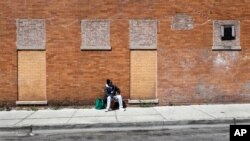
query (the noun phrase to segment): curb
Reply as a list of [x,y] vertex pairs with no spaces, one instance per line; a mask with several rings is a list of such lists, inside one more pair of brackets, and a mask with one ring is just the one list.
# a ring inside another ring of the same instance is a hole
[[14,134],[12,133],[19,134],[27,134],[40,132],[47,131],[45,132],[56,131],[78,130],[79,130],[83,132],[86,130],[87,131],[91,130],[94,131],[117,131],[117,129],[125,130],[127,129],[142,130],[146,128],[151,129],[151,127],[155,127],[161,129],[166,128],[169,126],[175,126],[196,125],[201,125],[230,124],[228,125],[233,124],[250,123],[250,119],[218,119],[214,120],[194,120],[174,121],[162,121],[144,122],[140,122],[120,123],[105,123],[85,124],[72,124],[52,125],[44,125],[26,126],[6,127],[0,127],[0,133],[9,133]]

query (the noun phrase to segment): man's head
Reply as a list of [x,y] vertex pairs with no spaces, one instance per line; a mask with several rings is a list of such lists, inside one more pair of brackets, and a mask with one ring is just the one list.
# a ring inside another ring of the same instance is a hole
[[111,86],[112,85],[112,81],[109,79],[106,80],[107,85]]

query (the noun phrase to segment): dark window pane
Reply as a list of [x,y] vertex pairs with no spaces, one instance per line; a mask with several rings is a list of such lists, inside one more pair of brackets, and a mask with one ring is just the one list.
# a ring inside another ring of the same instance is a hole
[[235,36],[233,36],[233,31],[234,33],[232,26],[224,26],[224,37],[223,35],[221,39],[224,40],[235,40]]

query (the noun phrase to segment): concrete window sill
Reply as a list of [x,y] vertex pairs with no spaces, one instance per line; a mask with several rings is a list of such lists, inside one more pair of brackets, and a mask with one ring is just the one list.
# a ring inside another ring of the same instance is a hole
[[141,100],[130,100],[129,98],[128,103],[131,104],[137,104],[144,103],[157,104],[159,103],[159,100],[157,99]]
[[241,51],[241,46],[213,46],[212,49],[214,51]]
[[87,50],[100,50],[101,51],[102,50],[107,51],[111,51],[112,50],[111,46],[82,46],[81,49],[82,51]]
[[16,105],[47,105],[47,101],[16,101]]

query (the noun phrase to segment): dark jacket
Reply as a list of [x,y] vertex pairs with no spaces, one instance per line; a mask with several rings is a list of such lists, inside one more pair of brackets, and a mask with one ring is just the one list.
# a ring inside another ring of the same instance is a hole
[[110,86],[106,85],[104,90],[105,96],[106,97],[110,96],[114,96],[120,94],[120,90],[117,86],[113,85]]

